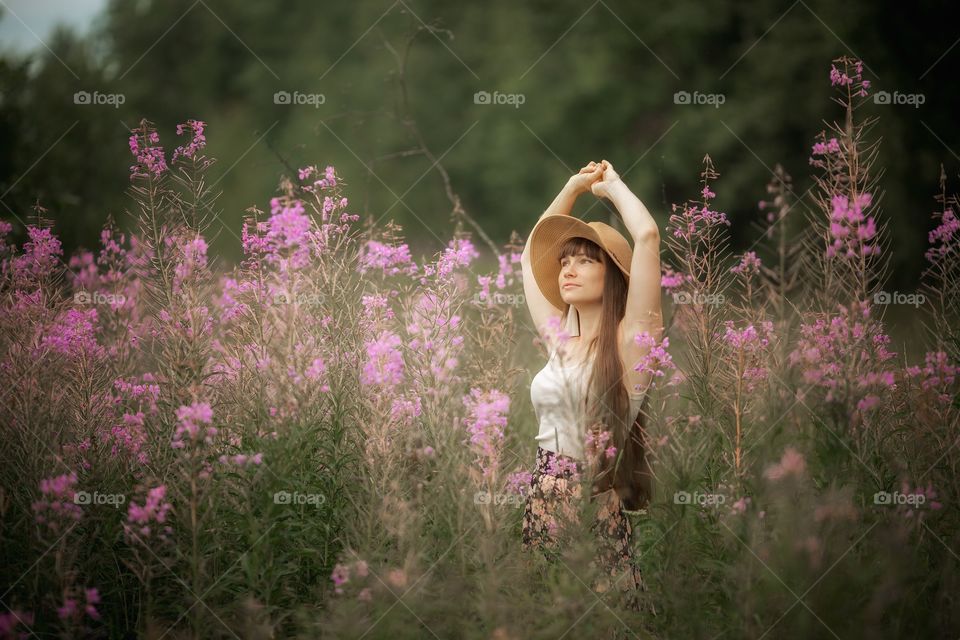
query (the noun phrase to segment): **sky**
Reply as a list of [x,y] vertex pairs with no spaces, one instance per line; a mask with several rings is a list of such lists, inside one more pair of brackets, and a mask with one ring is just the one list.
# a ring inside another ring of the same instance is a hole
[[40,48],[58,23],[63,23],[71,26],[81,34],[87,31],[96,15],[106,7],[108,0],[0,0],[0,50],[23,53]]

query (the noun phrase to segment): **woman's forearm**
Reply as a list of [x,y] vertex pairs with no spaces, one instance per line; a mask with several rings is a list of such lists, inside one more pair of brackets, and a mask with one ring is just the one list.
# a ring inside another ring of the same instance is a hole
[[[558,215],[570,215],[577,198],[580,194],[574,185],[571,179],[564,186],[544,212],[540,217],[537,222],[549,216]],[[528,254],[530,239],[529,234],[523,252],[524,256]]]
[[659,230],[656,221],[636,195],[632,193],[622,180],[618,180],[609,188],[609,196],[621,215],[625,227],[635,240],[653,233],[659,234]]

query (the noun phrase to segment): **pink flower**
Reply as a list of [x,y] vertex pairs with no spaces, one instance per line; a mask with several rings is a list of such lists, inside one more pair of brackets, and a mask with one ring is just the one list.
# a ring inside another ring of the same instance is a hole
[[[0,612],[0,638],[25,640],[31,636],[36,636],[29,628],[34,624],[34,614],[17,609],[12,609],[8,612]],[[22,629],[16,628],[22,624]]]
[[41,499],[33,503],[32,507],[38,524],[45,524],[54,532],[58,531],[64,526],[72,521],[79,521],[82,516],[82,509],[76,502],[76,485],[78,480],[75,472],[44,479],[40,483]]
[[[870,319],[870,305],[866,302],[853,304],[849,307],[838,305],[839,315],[818,317],[812,322],[803,322],[800,327],[800,337],[793,352],[788,355],[789,364],[801,367],[804,381],[827,390],[825,401],[849,401],[854,405],[873,390],[884,391],[894,388],[894,375],[885,364],[896,355],[887,349],[890,339],[882,330],[882,325]],[[856,381],[856,385],[847,384],[851,380]]]
[[737,265],[729,270],[733,273],[742,275],[749,277],[759,273],[761,266],[761,261],[756,255],[754,251],[749,251],[742,255],[741,262]]
[[140,128],[131,130],[132,134],[129,138],[130,151],[136,159],[136,163],[130,167],[132,181],[137,178],[150,178],[159,179],[168,168],[166,162],[163,149],[159,144],[159,136],[153,128],[144,123]]
[[85,356],[89,358],[99,358],[105,355],[104,349],[98,344],[95,336],[96,332],[97,312],[95,308],[85,310],[69,309],[50,326],[40,340],[39,353],[47,351],[64,355],[71,358],[79,358]]
[[81,611],[79,596],[73,590],[64,597],[63,604],[57,608],[58,617],[62,620],[69,621],[75,624],[81,623],[83,618],[83,614],[93,620],[100,620],[101,617],[95,606],[100,602],[100,596],[96,588],[87,588],[82,590],[83,598],[83,606]]
[[185,123],[177,125],[176,129],[177,135],[183,135],[185,131],[189,130],[193,136],[190,142],[185,146],[179,146],[175,149],[171,160],[171,164],[175,164],[179,158],[193,158],[197,152],[205,147],[206,141],[204,134],[205,123],[201,121],[190,119]]
[[529,492],[532,480],[532,472],[522,470],[509,474],[506,482],[508,491],[517,495],[526,496]]
[[744,496],[737,500],[731,507],[731,512],[739,515],[745,513],[748,507],[751,502],[751,498]]
[[166,491],[165,485],[160,485],[148,490],[144,504],[139,506],[133,499],[128,508],[127,518],[124,528],[125,533],[131,541],[137,541],[137,537],[148,537],[152,531],[151,526],[155,525],[159,540],[166,540],[166,536],[172,531],[168,526],[161,529],[160,525],[165,524],[172,505],[164,500]]
[[692,280],[691,276],[682,273],[676,272],[665,266],[662,266],[661,287],[668,292],[682,287],[684,283]]
[[27,225],[28,238],[23,247],[23,254],[13,259],[13,269],[14,277],[20,279],[38,279],[45,276],[55,270],[58,266],[63,253],[61,243],[49,228],[42,228],[31,225]]
[[469,396],[463,397],[463,403],[467,408],[467,417],[463,420],[469,437],[470,448],[476,454],[478,463],[485,478],[490,476],[498,469],[500,453],[504,438],[503,430],[506,425],[511,400],[508,395],[498,390],[483,391],[477,388],[472,388]]
[[838,140],[834,137],[825,143],[819,142],[814,145],[812,151],[813,155],[824,155],[830,153],[840,153],[841,149]]
[[950,405],[954,394],[952,388],[957,376],[960,371],[960,367],[951,364],[946,353],[942,351],[925,353],[925,364],[922,368],[917,366],[907,367],[905,371],[907,378],[918,378],[921,391],[936,393],[938,399],[943,405]]
[[768,467],[764,472],[764,476],[771,480],[780,480],[792,476],[790,475],[799,477],[803,475],[806,468],[806,463],[802,454],[792,447],[787,447],[784,452],[779,463]]
[[342,585],[348,582],[350,578],[349,573],[349,566],[337,563],[334,568],[331,574],[331,578],[335,586],[335,591],[338,595],[343,593]]
[[182,406],[178,408],[177,413],[178,426],[173,439],[172,448],[183,448],[186,442],[197,443],[202,437],[203,443],[210,444],[217,431],[215,427],[207,427],[204,434],[201,429],[201,424],[210,424],[213,418],[213,414],[209,403],[195,402],[188,406]]
[[834,195],[832,199],[832,211],[830,216],[829,234],[833,242],[827,246],[826,257],[856,258],[862,255],[879,255],[879,246],[872,242],[876,238],[877,229],[874,217],[865,217],[863,210],[870,206],[873,196],[869,193],[862,193],[851,201],[844,195]]
[[438,260],[436,265],[428,264],[424,266],[423,273],[419,281],[421,285],[426,285],[428,276],[437,275],[440,280],[448,280],[455,269],[469,266],[474,259],[480,256],[469,239],[464,237],[452,239]]
[[659,344],[646,330],[634,336],[634,340],[639,346],[648,348],[648,350],[634,366],[633,370],[642,373],[650,373],[654,377],[664,377],[666,369],[676,369],[671,356],[667,351],[669,344],[669,338],[665,335]]
[[413,425],[415,419],[421,415],[422,411],[422,402],[420,396],[416,396],[412,398],[400,397],[393,399],[390,410],[390,415],[391,421],[400,426],[405,427],[409,427]]
[[183,292],[185,283],[207,268],[207,244],[203,238],[199,236],[191,239],[182,239],[177,243],[180,254],[178,257],[174,272],[173,288],[175,293],[179,294]]
[[404,367],[403,355],[400,350],[402,341],[400,337],[389,331],[382,331],[378,337],[366,344],[367,360],[361,375],[361,382],[365,385],[372,385],[391,386],[398,385],[403,381]]
[[924,253],[929,262],[936,262],[949,254],[957,254],[957,249],[955,241],[958,236],[957,232],[960,228],[960,222],[951,208],[946,208],[940,218],[940,222],[936,228],[928,234],[928,241],[932,246]]
[[384,276],[403,275],[412,276],[416,274],[419,268],[412,260],[407,244],[396,245],[388,245],[371,239],[362,248],[358,260],[358,272],[364,274],[372,270],[379,270]]
[[465,338],[459,334],[461,317],[453,313],[450,306],[450,299],[428,291],[418,296],[410,314],[410,318],[406,328],[411,337],[409,344],[410,350],[423,351],[428,357],[428,366],[435,383],[453,384],[456,380],[454,372],[459,363],[458,354]]

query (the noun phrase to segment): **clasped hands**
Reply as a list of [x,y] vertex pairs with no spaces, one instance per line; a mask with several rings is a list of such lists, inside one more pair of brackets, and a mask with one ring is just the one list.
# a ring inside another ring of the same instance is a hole
[[570,178],[570,184],[578,195],[589,191],[600,198],[610,198],[610,189],[615,183],[621,181],[619,176],[608,161],[602,159],[602,163],[591,162]]

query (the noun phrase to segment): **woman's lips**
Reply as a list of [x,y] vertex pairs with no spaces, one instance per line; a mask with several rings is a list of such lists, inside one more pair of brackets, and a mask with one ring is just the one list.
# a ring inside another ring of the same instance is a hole
[[562,288],[566,289],[567,288],[575,287],[579,286],[579,285],[571,283],[566,283],[568,284],[564,284]]

